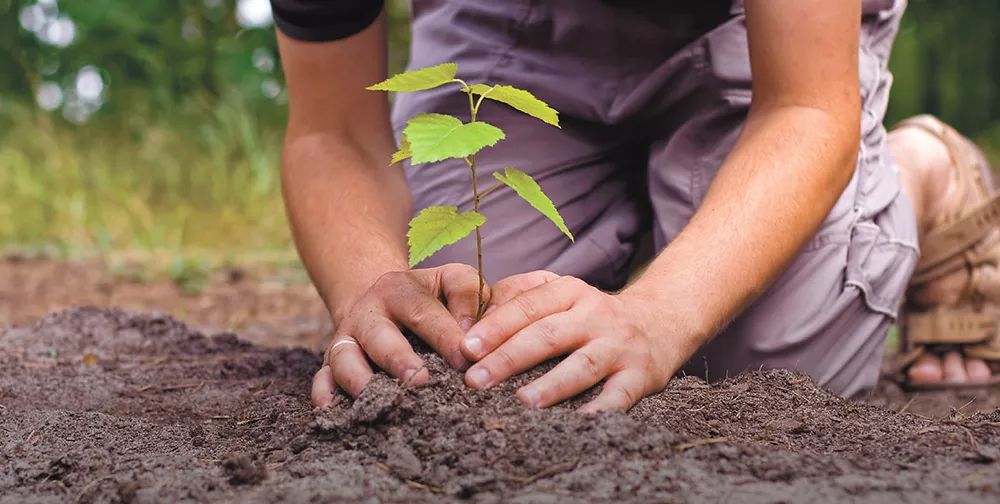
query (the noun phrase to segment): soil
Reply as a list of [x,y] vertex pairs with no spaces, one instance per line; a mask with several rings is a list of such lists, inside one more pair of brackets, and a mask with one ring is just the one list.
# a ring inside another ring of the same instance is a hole
[[[819,388],[805,376],[786,371],[753,372],[711,386],[692,376],[674,380],[665,391],[645,399],[629,412],[584,416],[572,410],[590,395],[544,410],[523,407],[513,396],[514,389],[545,370],[546,366],[483,393],[471,390],[439,359],[425,353],[431,383],[408,388],[380,374],[357,400],[342,398],[330,411],[317,411],[309,405],[309,379],[320,363],[317,353],[305,349],[251,344],[228,332],[205,335],[168,316],[99,308],[73,308],[0,333],[0,502],[610,502],[845,502],[965,502],[1000,499],[1000,412],[974,413],[950,407],[942,419],[912,413],[916,399],[903,414],[877,405],[846,402]],[[872,399],[886,404],[898,401],[883,389]]]
[[152,266],[143,260],[121,260],[117,269],[97,260],[63,261],[12,254],[0,255],[0,326],[29,324],[49,313],[82,305],[120,308],[135,311],[168,313],[195,328],[206,331],[229,330],[236,332],[241,338],[258,344],[303,347],[318,351],[324,349],[333,331],[327,312],[302,269],[296,268],[242,264],[203,272],[196,271],[179,280],[157,271],[170,268]]

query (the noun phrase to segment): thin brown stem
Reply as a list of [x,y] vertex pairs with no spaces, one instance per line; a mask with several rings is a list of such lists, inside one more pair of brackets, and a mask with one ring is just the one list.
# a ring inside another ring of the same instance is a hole
[[[485,279],[483,272],[483,264],[482,241],[480,226],[476,226],[477,254],[477,268],[479,277],[478,304],[476,319],[477,323],[481,319],[484,309],[484,301],[483,297],[484,293]],[[472,183],[474,195],[474,211],[478,214],[480,200],[482,196],[478,193],[477,177],[475,166],[475,155],[471,157],[470,167],[472,174]]]
[[[479,278],[478,303],[476,318],[477,323],[481,319],[485,308],[484,297],[485,278],[483,272],[482,236],[480,226],[476,226],[477,253],[477,269]],[[472,175],[472,184],[474,200],[474,212],[479,213],[479,204],[482,197],[478,190],[476,166],[474,154],[467,159]],[[477,108],[471,89],[466,86],[470,106],[471,122],[476,122]]]
[[483,192],[479,195],[479,199],[481,200],[487,196],[489,194],[499,188],[503,186],[505,184],[502,182],[498,181],[492,186],[490,188]]

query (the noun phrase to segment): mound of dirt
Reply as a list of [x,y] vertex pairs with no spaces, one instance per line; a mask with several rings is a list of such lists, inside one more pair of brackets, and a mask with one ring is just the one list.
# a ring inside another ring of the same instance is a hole
[[630,412],[583,416],[572,410],[589,396],[544,410],[523,407],[512,391],[545,370],[548,365],[483,393],[465,387],[459,374],[429,353],[425,358],[433,380],[419,387],[405,387],[379,374],[357,400],[344,398],[329,411],[317,411],[309,405],[309,384],[320,358],[309,351],[255,347],[227,334],[204,336],[165,316],[83,308],[50,315],[33,325],[0,332],[0,502],[449,502],[693,502],[716,501],[749,502],[961,502],[1000,499],[1000,411],[940,420],[842,400],[820,389],[803,375],[782,371],[750,373],[711,386],[693,377],[674,380],[665,391],[642,401]]

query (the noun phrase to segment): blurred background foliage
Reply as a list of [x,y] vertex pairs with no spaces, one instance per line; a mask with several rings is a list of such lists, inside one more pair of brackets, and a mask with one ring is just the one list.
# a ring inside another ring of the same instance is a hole
[[[0,0],[0,247],[45,247],[66,255],[136,251],[171,254],[195,251],[242,257],[258,253],[294,258],[281,200],[278,170],[285,117],[286,97],[267,0],[185,0],[136,2],[123,0]],[[989,0],[912,0],[891,61],[895,79],[887,124],[921,112],[935,113],[980,143],[996,160],[1000,151],[1000,100],[995,87],[1000,78],[1000,32],[993,27],[1000,15],[1000,2]],[[388,9],[391,21],[390,66],[393,73],[404,69],[408,48],[408,3],[404,0],[389,0]]]

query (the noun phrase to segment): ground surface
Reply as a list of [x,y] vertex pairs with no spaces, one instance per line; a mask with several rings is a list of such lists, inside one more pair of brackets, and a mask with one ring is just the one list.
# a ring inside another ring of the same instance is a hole
[[[236,324],[236,333],[200,333],[168,316],[89,308],[62,311],[0,331],[0,502],[410,502],[414,501],[533,502],[579,501],[678,502],[970,502],[1000,499],[1000,416],[986,391],[908,396],[885,384],[867,405],[847,403],[817,388],[804,376],[780,371],[748,374],[711,387],[692,377],[674,381],[666,391],[643,401],[629,413],[582,417],[565,405],[543,411],[524,408],[513,399],[513,390],[531,375],[484,393],[467,390],[456,373],[428,355],[431,385],[405,389],[386,377],[378,377],[357,401],[344,399],[330,412],[317,412],[309,406],[308,384],[320,361],[315,352],[287,347],[305,341],[320,344],[322,331],[287,330],[264,337],[267,328],[317,315],[309,309],[261,310],[268,318]],[[156,295],[134,308],[146,311],[176,308],[225,285],[213,286],[195,297],[171,296],[167,288],[153,285],[173,307],[158,305]],[[232,301],[212,300],[213,309],[186,312],[191,325],[210,327],[209,315],[223,320]],[[18,313],[32,302],[4,281],[0,313]],[[238,282],[241,292],[256,292],[256,306],[272,306],[272,296],[292,296],[288,292],[258,291],[251,274]],[[83,285],[65,276],[50,287]],[[107,293],[113,303],[142,299],[138,294],[123,299]],[[257,345],[242,340],[242,332],[256,337]]]
[[234,330],[244,340],[266,345],[301,346],[321,352],[332,328],[325,309],[302,271],[272,268],[228,268],[205,273],[194,271],[178,279],[150,267],[123,261],[121,266],[110,268],[97,261],[75,262],[40,260],[13,255],[6,258],[0,256],[0,326],[29,324],[49,313],[76,306],[117,307],[131,311],[168,313],[198,330]]

